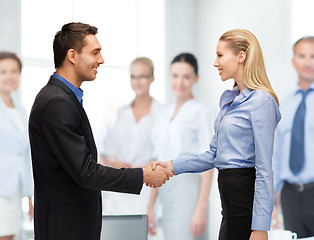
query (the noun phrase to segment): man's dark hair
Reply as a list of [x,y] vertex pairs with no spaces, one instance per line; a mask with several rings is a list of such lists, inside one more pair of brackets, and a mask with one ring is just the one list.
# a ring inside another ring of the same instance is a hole
[[20,59],[15,53],[11,52],[1,51],[0,54],[0,61],[3,60],[7,59],[11,59],[15,60],[18,64],[20,73],[22,69],[22,64]]
[[96,35],[98,31],[96,27],[86,24],[78,22],[73,22],[63,25],[61,30],[57,32],[54,38],[53,44],[54,60],[55,68],[61,67],[65,59],[67,53],[69,49],[73,49],[79,53],[86,44],[85,39],[86,35],[93,34],[91,35]]

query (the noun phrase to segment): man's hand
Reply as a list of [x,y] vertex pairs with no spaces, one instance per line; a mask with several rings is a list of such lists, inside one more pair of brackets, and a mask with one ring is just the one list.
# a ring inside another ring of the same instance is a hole
[[165,162],[161,161],[155,161],[151,162],[152,171],[153,169],[154,171],[157,166],[161,166],[161,167],[165,168],[173,173],[174,173],[174,168],[171,160]]
[[153,168],[152,170],[152,164],[150,163],[143,168],[144,174],[144,183],[146,183],[146,185],[154,188],[162,186],[169,178],[173,176],[173,173],[167,169],[161,166],[155,166],[154,170]]

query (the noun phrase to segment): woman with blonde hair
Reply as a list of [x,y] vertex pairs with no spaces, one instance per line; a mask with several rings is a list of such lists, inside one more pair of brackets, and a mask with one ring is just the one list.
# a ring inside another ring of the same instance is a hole
[[201,172],[215,167],[219,169],[218,182],[222,205],[222,221],[218,240],[232,240],[237,239],[246,240],[268,240],[267,232],[270,228],[272,211],[274,202],[273,187],[272,156],[274,136],[275,129],[281,117],[278,105],[278,99],[269,82],[265,69],[261,48],[255,36],[247,30],[241,29],[235,29],[224,33],[220,38],[216,50],[217,57],[213,65],[218,69],[222,81],[234,79],[234,88],[223,93],[220,99],[220,111],[215,122],[215,134],[210,144],[209,151],[190,157],[165,162],[156,162],[152,165],[153,169],[157,164],[162,165],[173,171],[176,175],[187,172]]
[[[150,138],[152,128],[154,124],[157,113],[161,110],[162,106],[149,94],[150,87],[154,80],[154,66],[151,59],[144,57],[138,57],[131,62],[130,67],[130,81],[131,87],[135,94],[135,98],[130,103],[120,107],[118,110],[116,121],[112,129],[109,129],[108,134],[103,145],[105,145],[104,149],[101,148],[101,163],[117,168],[122,168],[139,167],[147,165],[152,159],[152,143]],[[103,214],[108,215],[119,215],[142,214],[147,214],[147,212],[151,189],[147,187],[143,187],[140,195],[124,194],[109,192],[103,192]]]

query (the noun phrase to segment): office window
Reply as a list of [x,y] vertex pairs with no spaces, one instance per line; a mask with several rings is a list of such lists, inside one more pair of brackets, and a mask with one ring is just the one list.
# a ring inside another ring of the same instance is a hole
[[165,99],[164,85],[164,1],[158,0],[92,0],[88,1],[82,0],[57,0],[51,1],[30,0],[22,2],[22,56],[24,65],[22,77],[22,102],[29,111],[37,93],[47,82],[54,70],[52,44],[55,33],[60,30],[63,24],[70,22],[83,22],[97,27],[99,32],[97,36],[103,48],[102,52],[105,62],[100,68],[96,80],[91,83],[83,83],[82,88],[84,92],[84,107],[88,114],[93,127],[97,129],[110,120],[118,107],[129,102],[133,96],[129,82],[129,64],[136,56],[145,56],[151,58],[155,65],[155,76],[156,80],[152,85],[151,94],[162,103]]
[[300,38],[304,36],[310,35],[314,35],[314,30],[313,26],[314,18],[313,12],[314,8],[314,1],[312,0],[291,0],[291,40],[293,44],[296,41]]

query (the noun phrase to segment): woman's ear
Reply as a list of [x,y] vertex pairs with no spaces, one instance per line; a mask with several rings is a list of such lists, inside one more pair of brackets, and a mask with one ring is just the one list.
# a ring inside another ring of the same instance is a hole
[[74,49],[69,49],[66,56],[68,60],[69,61],[73,64],[77,63],[76,62],[76,53]]
[[243,51],[242,50],[239,54],[238,58],[238,62],[241,64],[242,63],[246,60],[246,53]]
[[199,80],[199,75],[197,74],[195,79],[195,83],[197,83]]

